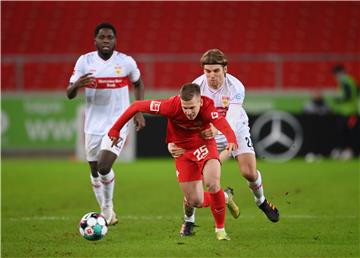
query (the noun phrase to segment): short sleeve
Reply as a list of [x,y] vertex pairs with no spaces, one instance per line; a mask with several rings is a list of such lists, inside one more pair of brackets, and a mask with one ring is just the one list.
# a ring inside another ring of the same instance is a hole
[[77,61],[74,68],[72,76],[70,78],[70,83],[73,83],[77,81],[81,76],[85,74],[85,59],[84,55],[81,55]]
[[135,61],[132,57],[128,56],[129,71],[129,75],[128,76],[131,82],[135,82],[139,80],[141,74]]

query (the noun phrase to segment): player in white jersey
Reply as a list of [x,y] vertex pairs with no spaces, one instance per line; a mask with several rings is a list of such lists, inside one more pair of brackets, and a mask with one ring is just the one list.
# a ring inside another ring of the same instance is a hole
[[[95,29],[95,44],[97,51],[92,52],[82,55],[77,61],[67,89],[67,95],[69,99],[76,97],[77,93],[80,88],[84,88],[86,101],[85,122],[84,130],[85,132],[85,145],[86,157],[89,163],[91,171],[90,177],[94,192],[102,212],[109,225],[117,224],[117,220],[113,205],[113,195],[115,180],[115,175],[112,167],[114,162],[119,155],[123,147],[128,131],[126,125],[121,133],[122,142],[112,148],[110,139],[107,136],[107,132],[126,108],[130,105],[129,94],[129,87],[132,83],[134,87],[135,99],[144,99],[144,86],[140,76],[140,72],[133,58],[120,52],[115,51],[116,43],[116,30],[113,25],[106,23],[101,23]],[[137,131],[145,126],[145,120],[142,113],[138,113],[133,117]]]
[[[212,98],[220,114],[224,115],[235,133],[239,147],[234,151],[231,154],[237,161],[241,174],[247,181],[250,189],[254,195],[255,201],[258,206],[266,215],[270,221],[275,222],[279,221],[279,213],[276,207],[265,199],[263,188],[261,175],[256,166],[256,158],[250,135],[250,129],[248,123],[248,117],[242,105],[245,97],[245,89],[242,83],[235,77],[227,73],[227,59],[223,53],[217,49],[211,49],[204,53],[200,60],[202,66],[205,73],[193,81],[201,86],[201,94]],[[224,135],[213,128],[202,132],[204,138],[208,138],[215,137],[222,162],[231,155],[224,149],[227,143]],[[180,232],[181,236],[191,235],[193,230],[195,219],[195,212],[194,208],[184,206],[185,213],[184,218],[185,221]],[[171,143],[167,147],[174,158],[178,157],[183,153],[182,149]],[[231,215],[238,217],[239,213]]]

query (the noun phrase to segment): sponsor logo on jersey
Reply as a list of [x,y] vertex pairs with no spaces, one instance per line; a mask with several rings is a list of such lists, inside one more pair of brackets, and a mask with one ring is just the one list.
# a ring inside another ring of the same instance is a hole
[[112,78],[96,78],[96,89],[102,89],[117,88],[121,88],[129,85],[129,79],[126,77],[114,77]]
[[217,119],[219,116],[218,112],[211,112],[211,115],[212,119]]
[[157,112],[159,112],[160,107],[161,103],[162,102],[155,101],[151,101],[150,106],[150,111]]

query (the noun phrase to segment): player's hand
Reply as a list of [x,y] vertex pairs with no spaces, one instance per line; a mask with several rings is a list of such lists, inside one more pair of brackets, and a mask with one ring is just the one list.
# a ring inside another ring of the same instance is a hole
[[238,148],[237,144],[233,143],[228,143],[225,150],[227,151],[229,156],[230,156],[232,151],[236,150]]
[[172,156],[173,158],[177,158],[181,156],[183,154],[185,150],[177,146],[177,145],[173,143],[169,143],[168,146],[168,150]]
[[134,115],[134,119],[135,127],[136,131],[138,131],[145,127],[146,124],[145,119],[142,113],[140,112],[139,112]]
[[91,73],[87,73],[83,75],[75,82],[75,87],[80,88],[88,86],[91,87],[96,87],[96,81],[95,77],[91,76],[93,74]]
[[201,136],[205,139],[210,139],[216,136],[218,132],[217,128],[212,125],[214,124],[210,123],[210,128],[204,130],[200,132]]
[[110,129],[108,133],[108,135],[110,139],[112,142],[111,147],[116,146],[117,146],[117,144],[123,139],[119,136],[120,132],[119,131],[114,129]]

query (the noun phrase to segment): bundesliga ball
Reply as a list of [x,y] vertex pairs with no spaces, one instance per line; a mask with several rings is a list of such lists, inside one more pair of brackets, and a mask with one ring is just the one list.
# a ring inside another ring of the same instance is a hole
[[92,241],[99,240],[103,238],[106,234],[108,230],[107,225],[107,223],[105,219],[101,214],[95,212],[91,212],[86,214],[81,218],[79,230],[81,235],[86,239]]

